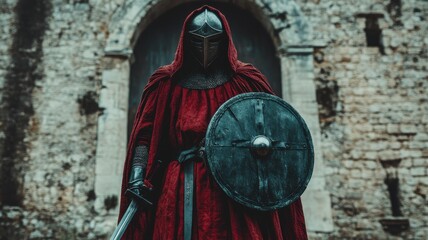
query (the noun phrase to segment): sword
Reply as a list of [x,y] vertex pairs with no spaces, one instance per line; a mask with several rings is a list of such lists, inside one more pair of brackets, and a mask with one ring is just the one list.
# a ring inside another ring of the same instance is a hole
[[120,240],[133,218],[136,213],[139,209],[144,207],[147,208],[153,206],[152,200],[151,202],[148,197],[151,197],[152,189],[144,185],[141,190],[141,194],[132,190],[128,190],[124,193],[132,198],[130,203],[121,220],[114,231],[110,239],[111,240]]
[[[136,213],[140,208],[149,208],[153,206],[153,201],[150,200],[153,199],[153,190],[152,186],[148,186],[144,184],[141,190],[141,194],[135,191],[129,190],[126,191],[125,194],[132,198],[130,203],[122,218],[118,224],[111,237],[110,240],[120,240]],[[158,160],[154,168],[152,176],[148,176],[148,179],[152,180],[157,174],[159,169],[162,162],[161,160]]]
[[111,240],[120,240],[123,235],[129,224],[133,218],[138,209],[138,206],[135,200],[132,200],[126,211],[123,216],[121,220],[117,226],[110,239]]

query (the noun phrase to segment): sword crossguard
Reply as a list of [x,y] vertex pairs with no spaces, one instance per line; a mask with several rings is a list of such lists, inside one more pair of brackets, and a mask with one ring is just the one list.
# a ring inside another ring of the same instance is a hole
[[147,208],[149,208],[153,206],[152,196],[153,194],[153,189],[144,185],[143,186],[141,189],[130,189],[126,190],[125,195],[130,197],[136,201],[140,207]]

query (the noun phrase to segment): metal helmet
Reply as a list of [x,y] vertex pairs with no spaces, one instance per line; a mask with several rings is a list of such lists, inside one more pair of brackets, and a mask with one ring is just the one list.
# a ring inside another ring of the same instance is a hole
[[205,70],[209,67],[219,55],[222,43],[225,38],[223,26],[221,21],[219,17],[213,12],[207,9],[204,10],[204,11],[194,16],[189,23],[187,27],[187,37],[188,45],[193,56],[201,65]]

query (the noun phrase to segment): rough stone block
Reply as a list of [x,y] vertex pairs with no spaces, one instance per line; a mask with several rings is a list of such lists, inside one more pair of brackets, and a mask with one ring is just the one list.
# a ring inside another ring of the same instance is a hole
[[391,124],[391,123],[386,126],[386,131],[391,134],[394,134],[401,133],[401,132],[400,128],[398,124]]
[[361,177],[364,179],[373,179],[374,175],[375,177],[375,173],[374,171],[366,170],[364,172],[363,170]]
[[415,135],[414,140],[417,141],[428,141],[428,134],[423,132],[419,132]]
[[422,151],[418,150],[400,150],[400,157],[403,158],[409,158],[407,157],[414,158],[419,158],[423,156],[423,155]]
[[409,148],[412,149],[422,149],[426,148],[426,146],[424,142],[417,142],[413,141],[409,143]]
[[374,229],[374,227],[373,222],[368,219],[359,219],[358,221],[357,219],[356,225],[356,229],[361,230],[370,230]]
[[365,161],[365,165],[367,169],[376,169],[378,166],[377,162],[375,161]]
[[412,165],[417,167],[418,166],[428,166],[428,158],[417,158],[412,160]]
[[378,152],[371,151],[367,151],[366,153],[365,151],[364,157],[367,159],[373,160],[377,160],[379,157],[379,156]]
[[425,185],[426,186],[428,186],[428,176],[426,177],[419,177],[417,178],[419,182]]
[[426,176],[427,174],[426,168],[424,167],[415,167],[411,169],[410,170],[411,174],[414,176]]
[[361,170],[357,169],[352,169],[351,172],[351,177],[357,178],[361,178]]
[[389,145],[390,148],[393,149],[400,149],[401,147],[401,143],[399,142],[390,142]]

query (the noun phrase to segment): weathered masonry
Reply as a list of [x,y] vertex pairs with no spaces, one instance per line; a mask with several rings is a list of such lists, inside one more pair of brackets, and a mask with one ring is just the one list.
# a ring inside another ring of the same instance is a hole
[[[223,10],[230,21],[241,59],[252,62],[266,74],[279,95],[295,107],[304,116],[314,138],[316,157],[315,175],[302,198],[310,239],[426,239],[428,235],[428,107],[428,64],[428,2],[420,0],[363,0],[358,2],[330,0],[221,0],[209,2]],[[0,239],[103,239],[112,232],[116,221],[122,170],[132,112],[147,77],[156,66],[169,62],[175,48],[174,25],[164,25],[166,20],[178,25],[189,10],[204,3],[193,0],[178,1],[166,0],[45,0],[41,1],[19,0],[0,0]],[[161,26],[171,29],[170,38],[158,35],[155,30]],[[248,31],[244,26],[240,21],[252,24]],[[241,18],[227,16],[238,13]]]
[[[325,181],[323,171],[323,162],[320,147],[320,132],[317,107],[312,53],[314,46],[311,37],[311,28],[297,5],[291,1],[286,4],[277,4],[273,7],[259,6],[255,3],[244,2],[237,4],[259,18],[274,40],[280,60],[282,96],[294,105],[306,120],[313,136],[316,151],[316,165],[313,178],[303,198],[303,203],[307,213],[308,230],[326,232],[332,231],[333,226],[331,218],[330,202],[329,195],[325,188]],[[121,171],[117,161],[118,157],[117,153],[122,152],[122,159],[124,155],[124,147],[116,143],[123,142],[127,122],[121,120],[127,117],[128,104],[122,100],[124,96],[116,95],[120,90],[129,88],[130,61],[135,43],[144,26],[150,25],[150,20],[168,9],[161,1],[157,4],[147,3],[143,1],[125,6],[113,16],[113,21],[110,26],[111,30],[105,50],[107,61],[115,61],[114,67],[106,69],[103,73],[103,87],[101,91],[100,104],[104,109],[104,113],[99,120],[99,131],[98,135],[96,191],[97,196],[108,197],[117,194],[117,190],[110,187],[114,185],[120,188]],[[112,139],[111,132],[115,132],[116,139]],[[169,3],[168,8],[175,7]],[[114,164],[118,167],[111,168]],[[118,97],[116,100],[112,96]]]

